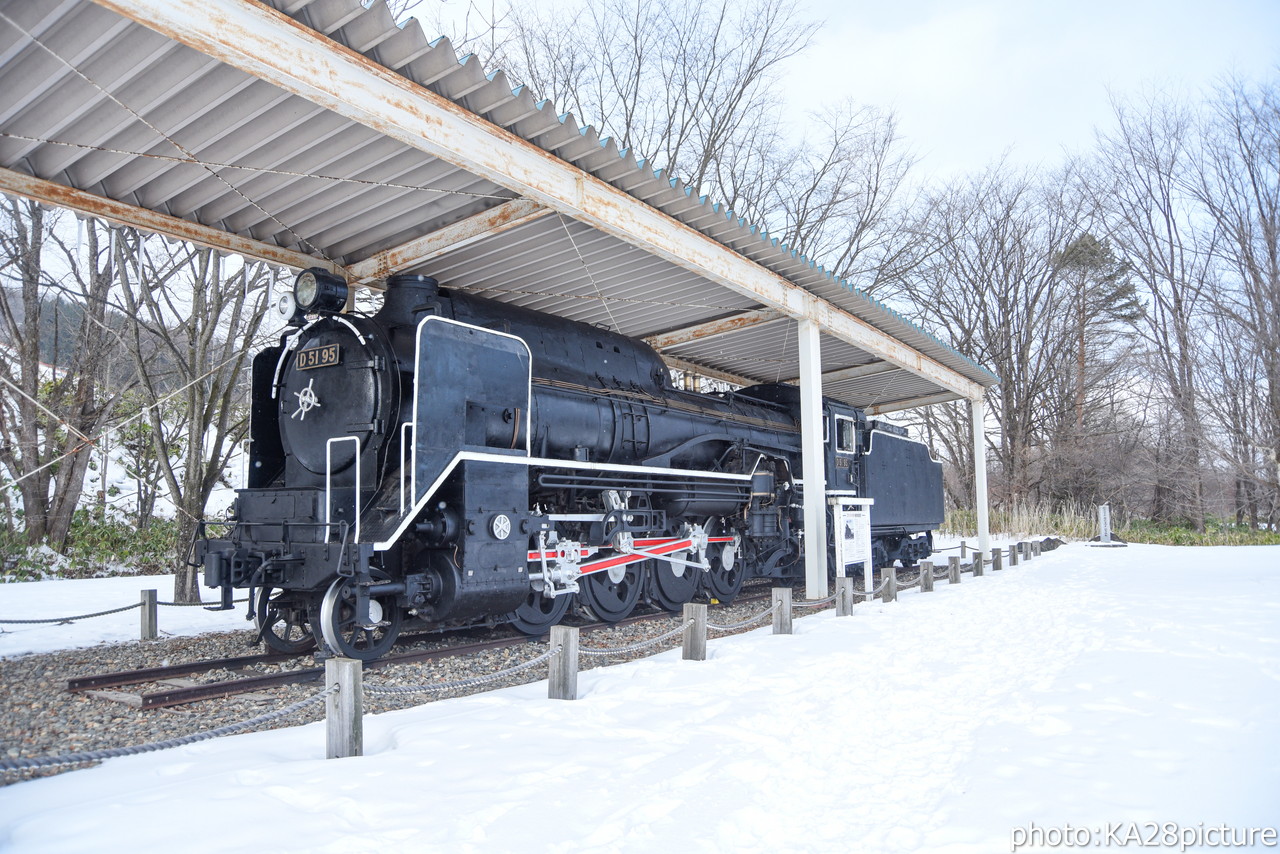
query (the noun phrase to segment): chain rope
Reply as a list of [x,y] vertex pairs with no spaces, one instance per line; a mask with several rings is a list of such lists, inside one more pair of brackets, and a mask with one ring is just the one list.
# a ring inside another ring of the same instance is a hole
[[555,647],[536,657],[520,664],[494,673],[452,681],[401,687],[363,684],[363,693],[375,696],[397,696],[476,687],[526,670],[545,662],[558,653],[562,647]]
[[48,757],[21,759],[0,759],[0,772],[9,772],[38,769],[100,761],[111,758],[169,749],[244,731],[282,718],[321,702],[339,690],[339,685],[332,685],[317,694],[274,711],[263,714],[250,719],[201,732],[149,744],[80,752]]
[[888,581],[888,577],[884,577],[878,586],[869,591],[861,591],[855,588],[853,592],[853,596],[860,596],[870,598],[877,596],[887,587]]
[[142,603],[138,602],[127,606],[93,613],[66,617],[43,619],[0,619],[0,624],[46,624],[57,623],[68,624],[74,621],[118,613],[142,607]]
[[830,596],[822,599],[802,601],[793,601],[793,606],[806,608],[819,607],[829,604],[835,601],[839,594],[833,594]]
[[727,626],[708,623],[708,629],[724,632],[734,631],[748,626],[760,621],[764,618],[770,616],[777,611],[781,607],[781,603],[775,603],[772,607],[760,613],[740,622],[728,625]]
[[[139,602],[127,606],[86,614],[54,618],[38,619],[0,619],[0,624],[69,624],[75,621],[119,613],[142,607],[143,603]],[[174,607],[194,607],[219,605],[219,602],[201,602],[184,603],[157,601],[156,605]],[[233,604],[244,604],[248,598],[233,600]]]
[[636,652],[662,643],[682,633],[694,624],[694,620],[688,620],[671,630],[656,637],[621,647],[607,648],[593,648],[579,647],[579,655],[590,657],[607,657]]

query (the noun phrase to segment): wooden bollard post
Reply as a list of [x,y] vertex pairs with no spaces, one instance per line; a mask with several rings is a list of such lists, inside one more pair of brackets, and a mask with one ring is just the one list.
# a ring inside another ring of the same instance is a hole
[[854,593],[854,586],[852,577],[836,577],[836,616],[849,616],[853,615]]
[[548,678],[548,699],[576,700],[577,681],[579,666],[579,628],[558,625],[551,628],[549,641],[551,648],[560,650],[550,659]]
[[919,563],[921,592],[932,592],[934,588],[934,583],[933,573],[934,569],[932,561],[923,561]]
[[959,547],[959,555],[962,559],[967,556],[967,549],[966,542],[962,540]]
[[707,627],[707,605],[702,603],[686,603],[683,607],[683,617],[686,623],[692,620],[692,624],[685,627],[683,635],[683,659],[700,661],[706,659]]
[[325,661],[326,688],[338,685],[338,691],[326,697],[327,758],[340,758],[363,755],[363,730],[362,719],[363,703],[362,680],[362,662],[357,659],[334,657]]
[[983,552],[975,549],[972,564],[974,576],[983,576],[985,573],[985,556]]
[[881,596],[881,602],[891,602],[896,601],[897,589],[896,569],[892,566],[887,566],[882,570],[884,586]]
[[993,572],[1003,570],[1003,552],[1000,548],[992,549],[991,555],[992,557],[992,568]]
[[949,557],[949,584],[959,584],[961,581],[961,562],[958,556],[953,555]]
[[1014,544],[1009,547],[1009,562],[1010,568],[1019,565],[1019,556],[1017,544]]
[[140,636],[143,641],[158,639],[157,589],[146,589],[141,591],[141,615]]
[[1032,541],[1032,548],[1033,556],[1038,558],[1041,554],[1041,545],[1042,545],[1040,541]]
[[792,634],[792,589],[788,587],[772,588],[772,602],[774,609],[772,618],[773,634]]
[[1020,541],[1017,545],[1019,552],[1020,561],[1027,562],[1030,558],[1030,551],[1029,544],[1024,541]]

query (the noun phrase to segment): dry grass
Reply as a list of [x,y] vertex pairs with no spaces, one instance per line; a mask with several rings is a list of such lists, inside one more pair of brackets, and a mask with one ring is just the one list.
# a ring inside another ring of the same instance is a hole
[[[1280,545],[1280,531],[1256,530],[1215,519],[1207,520],[1205,532],[1198,532],[1189,524],[1156,523],[1149,520],[1129,519],[1117,522],[1113,516],[1113,532],[1127,541],[1172,545]],[[1070,540],[1086,540],[1098,534],[1097,509],[1092,506],[1073,506],[1058,510],[1036,505],[1025,505],[992,510],[990,520],[990,533],[1015,539],[1039,536],[1054,536]],[[952,537],[977,537],[976,513],[971,509],[950,510],[939,534]]]

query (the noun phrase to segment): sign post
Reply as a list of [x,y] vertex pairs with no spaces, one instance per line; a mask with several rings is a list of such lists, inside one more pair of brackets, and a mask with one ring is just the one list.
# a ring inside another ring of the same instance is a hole
[[833,533],[836,557],[835,573],[837,577],[851,577],[860,563],[863,575],[864,592],[873,589],[873,570],[870,516],[874,499],[847,494],[832,493],[827,497],[833,511],[835,529]]
[[1127,545],[1124,540],[1114,534],[1112,528],[1111,512],[1109,503],[1097,505],[1099,534],[1091,539],[1090,545],[1097,547],[1122,547]]

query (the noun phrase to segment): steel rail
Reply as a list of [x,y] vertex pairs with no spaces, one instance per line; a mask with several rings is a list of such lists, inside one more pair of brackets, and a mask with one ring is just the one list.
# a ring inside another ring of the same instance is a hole
[[[324,675],[323,666],[270,674],[263,674],[201,685],[172,688],[140,695],[141,709],[164,708],[251,692],[260,689],[312,681]],[[221,669],[235,670],[256,664],[278,663],[302,657],[279,653],[274,653],[126,671],[68,680],[68,690],[75,692],[145,683]],[[469,654],[533,642],[539,639],[521,635],[427,650],[419,650],[381,658],[364,664],[368,670]],[[615,623],[593,622],[579,626],[580,631],[589,632],[675,616],[670,612],[659,611],[632,615]],[[764,596],[736,598],[737,604],[768,598]],[[400,640],[410,641],[423,635],[411,635]]]
[[276,663],[291,660],[298,656],[285,653],[268,653],[226,659],[197,661],[183,664],[116,672],[87,677],[67,679],[67,690],[76,693],[94,689],[110,688],[159,681],[163,679],[187,676],[219,669],[235,670],[258,664]]

